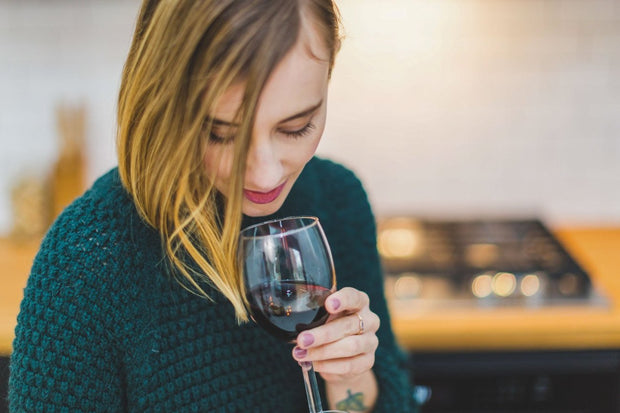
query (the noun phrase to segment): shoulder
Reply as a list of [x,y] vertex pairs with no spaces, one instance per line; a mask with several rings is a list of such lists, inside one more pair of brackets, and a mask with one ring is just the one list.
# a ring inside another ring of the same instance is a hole
[[340,182],[349,182],[359,184],[359,180],[353,171],[349,168],[340,163],[335,162],[332,160],[315,156],[309,161],[304,170],[304,173],[312,174],[331,186]]
[[116,238],[110,242],[128,241],[128,237],[136,235],[135,231],[142,228],[149,229],[148,225],[141,219],[132,198],[122,185],[116,167],[97,179],[94,183],[85,193],[70,204],[59,216],[55,221],[48,232],[46,238],[61,236],[66,243],[73,244],[84,240],[96,239],[100,241],[110,237]]
[[117,170],[113,169],[102,176],[83,194],[66,207],[52,225],[46,237],[59,233],[69,232],[76,235],[103,227],[112,225],[118,220],[125,219],[134,207],[130,196],[124,189],[120,181]]
[[312,186],[313,191],[333,201],[340,199],[350,202],[361,201],[367,202],[366,193],[362,183],[356,174],[349,168],[341,164],[325,158],[314,157],[306,166],[301,177],[305,178],[306,186]]
[[[55,319],[70,320],[74,329],[65,328],[65,338],[78,333],[80,329],[116,331],[116,325],[126,319],[125,312],[132,310],[127,306],[140,306],[142,301],[140,292],[149,281],[145,275],[152,275],[161,261],[161,249],[157,233],[141,221],[131,198],[122,186],[114,169],[100,178],[86,192],[63,211],[48,231],[34,260],[25,290],[18,322],[16,343],[23,345],[28,329],[39,328],[41,322],[56,325]],[[41,309],[45,309],[45,318],[40,317]]]
[[[118,249],[118,243],[124,241],[135,220],[140,219],[130,195],[125,191],[120,181],[117,170],[113,169],[101,177],[81,196],[72,202],[56,219],[45,236],[41,249],[45,250],[51,248],[59,249],[72,248],[78,247],[81,251],[96,255],[104,248]],[[103,241],[108,241],[110,245],[101,245]]]
[[304,184],[306,192],[311,193],[307,197],[312,197],[316,208],[316,215],[320,217],[326,232],[342,234],[341,228],[343,224],[354,226],[365,225],[363,226],[374,225],[374,217],[367,194],[361,181],[351,169],[331,160],[315,157],[309,162],[304,171],[306,175]]
[[105,288],[119,283],[118,274],[123,274],[125,269],[141,258],[142,253],[145,240],[149,240],[149,229],[139,216],[131,198],[122,186],[116,170],[112,170],[100,178],[81,196],[74,201],[62,212],[49,229],[34,260],[29,281],[29,286],[53,285],[57,288],[68,286],[101,291]]
[[65,219],[74,219],[77,217],[84,220],[88,215],[91,219],[106,218],[111,219],[115,216],[126,216],[136,211],[131,197],[122,184],[118,173],[118,169],[114,168],[98,178],[88,190],[65,209],[58,219],[61,223]]

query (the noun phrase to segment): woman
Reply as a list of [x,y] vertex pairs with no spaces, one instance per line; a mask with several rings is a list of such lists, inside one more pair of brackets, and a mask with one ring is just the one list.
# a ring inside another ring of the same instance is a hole
[[[328,80],[339,44],[338,18],[331,0],[144,0],[123,75],[118,110],[119,167],[100,178],[89,191],[67,208],[49,231],[34,262],[18,321],[11,364],[9,405],[12,411],[260,411],[307,411],[298,362],[313,361],[329,406],[353,411],[406,412],[413,409],[406,370],[390,329],[375,243],[374,220],[363,189],[355,176],[339,165],[313,157],[325,126]],[[333,251],[340,290],[329,297],[325,305],[331,316],[327,324],[300,334],[293,351],[248,320],[236,259],[238,233],[243,226],[290,214],[319,216]]]

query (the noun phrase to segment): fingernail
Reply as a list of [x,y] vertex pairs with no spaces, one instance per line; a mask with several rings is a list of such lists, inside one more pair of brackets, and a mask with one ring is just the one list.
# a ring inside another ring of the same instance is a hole
[[334,310],[338,310],[338,309],[341,305],[341,303],[339,299],[335,298],[330,300],[331,301],[331,305],[333,309]]
[[306,347],[312,345],[314,342],[314,338],[312,334],[306,333],[308,334],[303,334],[301,338],[301,341],[304,347]]
[[295,347],[294,351],[293,351],[295,358],[300,359],[305,358],[307,354],[307,350],[299,348],[300,347]]

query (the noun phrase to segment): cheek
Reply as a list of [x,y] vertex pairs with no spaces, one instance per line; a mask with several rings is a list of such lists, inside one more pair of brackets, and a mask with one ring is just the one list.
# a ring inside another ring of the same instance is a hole
[[317,135],[315,136],[308,136],[292,140],[287,142],[284,156],[282,157],[285,161],[285,164],[288,164],[289,170],[297,170],[303,168],[305,165],[312,157],[315,153],[319,144],[321,135]]

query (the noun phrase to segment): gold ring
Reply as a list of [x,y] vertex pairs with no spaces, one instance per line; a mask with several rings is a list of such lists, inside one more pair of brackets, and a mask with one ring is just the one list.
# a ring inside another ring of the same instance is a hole
[[359,320],[359,329],[357,333],[355,334],[360,335],[364,333],[364,321],[362,317],[359,313],[356,313],[357,316]]

